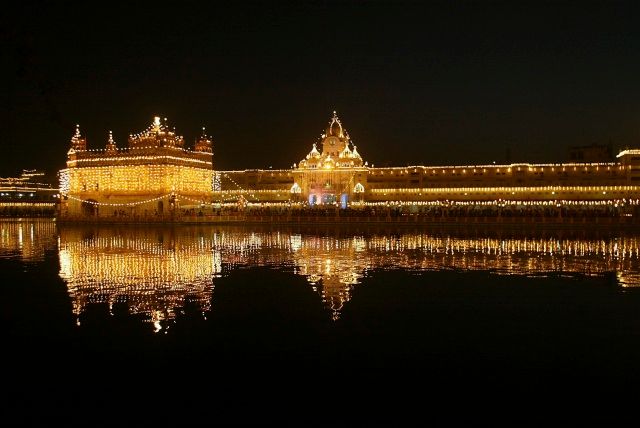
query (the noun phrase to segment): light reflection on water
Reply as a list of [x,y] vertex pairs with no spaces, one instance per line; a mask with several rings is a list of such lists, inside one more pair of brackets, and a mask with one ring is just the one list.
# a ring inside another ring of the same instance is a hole
[[132,313],[147,314],[159,332],[163,321],[173,320],[187,299],[203,312],[215,308],[214,288],[217,277],[229,275],[236,269],[263,266],[286,270],[305,277],[314,291],[318,293],[334,319],[339,318],[341,309],[351,298],[353,287],[372,271],[379,269],[402,269],[416,272],[449,270],[456,271],[487,271],[493,274],[537,276],[556,275],[589,276],[611,274],[622,288],[640,286],[639,236],[617,234],[604,237],[579,237],[559,231],[538,233],[538,237],[499,237],[500,233],[423,232],[409,231],[356,233],[341,231],[326,233],[291,231],[287,229],[252,231],[248,228],[211,226],[161,228],[155,227],[64,227],[56,229],[54,222],[0,222],[0,256],[34,260],[43,257],[45,249],[58,249],[61,276],[67,284],[75,315],[79,316],[88,303],[126,301]]
[[56,245],[56,224],[54,221],[41,219],[33,220],[9,219],[2,219],[0,222],[0,258],[18,258],[26,262],[42,261],[45,256],[45,251],[54,249]]

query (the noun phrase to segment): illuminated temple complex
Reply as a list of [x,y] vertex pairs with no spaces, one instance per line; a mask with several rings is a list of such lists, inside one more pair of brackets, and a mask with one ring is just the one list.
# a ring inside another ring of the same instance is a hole
[[76,216],[103,217],[116,216],[150,216],[163,217],[170,216],[175,212],[176,195],[180,195],[183,200],[197,202],[210,199],[213,182],[212,147],[210,138],[203,134],[196,142],[193,150],[185,148],[184,139],[167,126],[165,118],[164,123],[156,116],[153,122],[146,130],[128,137],[128,147],[118,148],[110,132],[105,147],[101,149],[87,149],[87,140],[81,134],[78,126],[71,140],[66,169],[60,171],[60,191],[63,196],[61,217]]
[[581,162],[540,164],[518,163],[504,165],[428,166],[416,165],[412,166],[375,168],[364,161],[335,112],[321,138],[320,149],[315,143],[308,154],[290,170],[262,170],[224,171],[220,173],[222,199],[235,197],[241,194],[250,201],[263,202],[305,201],[312,205],[337,204],[343,207],[351,203],[372,205],[391,203],[420,206],[447,203],[503,203],[511,201],[532,203],[585,202],[611,203],[638,198],[640,189],[640,150],[626,150],[619,153],[615,162]]
[[637,206],[640,188],[640,150],[624,150],[618,154],[615,161],[552,163],[539,164],[521,163],[506,164],[426,166],[421,165],[375,168],[364,160],[335,111],[319,141],[312,146],[308,154],[290,169],[259,169],[228,171],[216,170],[213,165],[211,139],[205,135],[197,140],[193,150],[184,149],[184,141],[156,117],[151,126],[140,134],[130,135],[128,148],[117,148],[110,134],[105,149],[87,149],[86,142],[77,129],[71,141],[66,170],[61,171],[62,217],[157,216],[169,218],[195,208],[201,216],[214,215],[219,208],[285,207],[289,209],[317,207],[352,208],[374,207],[380,205],[398,207],[411,213],[419,213],[435,207],[480,207],[491,208],[528,206],[557,208],[585,205],[602,209]]

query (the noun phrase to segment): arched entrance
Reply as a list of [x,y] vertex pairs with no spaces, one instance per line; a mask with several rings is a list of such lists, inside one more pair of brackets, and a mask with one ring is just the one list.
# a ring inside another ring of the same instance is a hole
[[342,209],[346,209],[348,205],[348,194],[346,193],[342,193],[340,199],[340,206]]
[[361,183],[358,183],[354,186],[353,191],[354,195],[355,193],[355,200],[358,202],[362,202],[365,190],[363,185]]
[[300,198],[302,189],[300,187],[297,182],[295,183],[294,183],[290,190],[291,196],[292,196],[292,200],[297,202]]

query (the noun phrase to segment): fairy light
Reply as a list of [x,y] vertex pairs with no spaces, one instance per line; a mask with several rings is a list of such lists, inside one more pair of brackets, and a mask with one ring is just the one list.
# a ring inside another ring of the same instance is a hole
[[59,187],[60,193],[64,195],[68,195],[69,193],[71,184],[70,183],[70,174],[68,169],[64,169],[60,171],[58,175],[59,179]]
[[120,207],[125,206],[135,206],[145,204],[147,203],[162,200],[172,195],[171,194],[163,195],[158,197],[137,201],[126,203],[117,203],[99,202],[97,201],[78,198],[70,195],[64,195],[68,198],[82,203],[86,203],[97,206],[113,206],[111,207],[118,206]]
[[[640,282],[633,274],[639,264],[640,240],[633,237],[589,239],[560,237],[524,238],[460,237],[443,234],[412,233],[359,235],[343,237],[299,234],[281,230],[249,233],[245,230],[230,228],[201,236],[146,229],[129,231],[124,235],[117,231],[87,238],[79,228],[62,228],[57,246],[60,262],[60,275],[67,284],[75,315],[79,315],[88,304],[99,299],[112,304],[120,299],[128,302],[133,313],[148,313],[151,322],[170,321],[189,295],[202,311],[215,310],[213,287],[216,277],[223,274],[222,265],[235,269],[245,265],[267,266],[293,266],[295,274],[303,276],[330,313],[332,319],[336,320],[367,272],[375,269],[400,268],[413,271],[450,269],[489,271],[497,275],[527,275],[561,271],[565,274],[600,275],[609,272],[616,272],[621,287],[637,287]],[[19,248],[21,232],[15,225],[7,234],[0,235],[0,248]],[[51,228],[46,246],[56,249],[55,228]],[[22,245],[42,246],[25,237],[22,231]]]
[[[164,206],[159,201],[167,202],[166,208],[172,210],[178,208],[178,199],[171,199],[179,194],[196,199],[210,200],[214,184],[214,173],[212,169],[212,158],[211,139],[204,132],[195,144],[195,150],[190,150],[183,147],[185,139],[167,126],[167,120],[156,116],[150,126],[142,132],[129,135],[127,148],[117,148],[111,130],[105,149],[87,149],[78,145],[79,128],[72,139],[72,149],[68,154],[67,168],[59,173],[60,192],[64,197],[63,217],[84,214],[87,206],[122,207],[130,207],[134,210],[125,214],[143,214],[135,207],[144,206],[147,213],[149,209],[164,212]],[[90,214],[111,215],[106,211],[98,211]]]
[[[246,193],[257,201],[261,200],[256,196],[255,191],[245,189],[236,182],[230,175],[225,172],[222,172],[222,176],[223,175],[231,181],[239,190],[240,191],[235,193],[242,195],[240,196],[242,196]],[[222,193],[227,194],[231,194],[235,192],[231,191],[223,191]],[[278,190],[273,190],[272,193],[275,192],[282,192]]]
[[[212,171],[212,142],[204,127],[192,150],[184,147],[184,140],[157,115],[145,131],[129,135],[127,148],[118,148],[110,131],[106,149],[88,149],[78,126],[72,138],[66,169],[60,171],[60,192],[74,202],[84,202],[95,205],[134,207],[162,200],[171,195],[206,206],[222,204],[234,198],[245,207],[250,203],[290,203],[315,197],[319,204],[334,197],[355,206],[379,203],[419,205],[424,202],[449,200],[500,205],[499,200],[544,201],[551,204],[561,204],[563,200],[584,201],[584,206],[595,200],[618,206],[621,199],[636,199],[640,192],[640,186],[633,185],[640,175],[631,165],[640,164],[640,150],[630,149],[618,153],[619,162],[565,163],[527,163],[432,166],[411,166],[375,168],[363,160],[335,111],[325,131],[320,135],[319,144],[313,143],[311,151],[291,169],[273,170]],[[80,206],[69,204],[69,211],[78,212]]]

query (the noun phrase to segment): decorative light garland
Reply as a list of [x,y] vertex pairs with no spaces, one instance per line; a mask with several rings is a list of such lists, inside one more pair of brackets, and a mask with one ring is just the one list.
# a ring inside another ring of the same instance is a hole
[[259,199],[252,191],[248,191],[243,188],[225,172],[221,173],[228,178],[231,182],[243,192],[246,192],[255,199],[257,200],[255,201],[259,201]]
[[540,186],[536,187],[532,186],[528,187],[521,186],[515,187],[506,186],[500,187],[463,187],[413,188],[377,188],[369,190],[373,193],[457,193],[462,192],[481,193],[492,192],[490,193],[511,192],[516,192],[520,193],[524,192],[561,191],[581,191],[585,192],[596,191],[600,192],[605,191],[633,191],[640,192],[640,186],[619,186]]
[[100,202],[78,198],[68,195],[62,195],[68,198],[82,203],[86,203],[97,206],[135,206],[140,205],[151,202],[157,201],[168,197],[174,194],[172,193],[146,200],[138,201],[127,203],[112,203]]
[[181,162],[190,163],[197,163],[207,165],[212,165],[212,162],[208,161],[204,161],[199,159],[187,158],[172,156],[132,156],[130,157],[120,157],[116,158],[112,157],[90,158],[70,160],[67,162],[68,166],[80,166],[77,164],[84,163],[88,163],[109,161],[116,160],[131,160],[135,161],[142,160],[176,160]]

